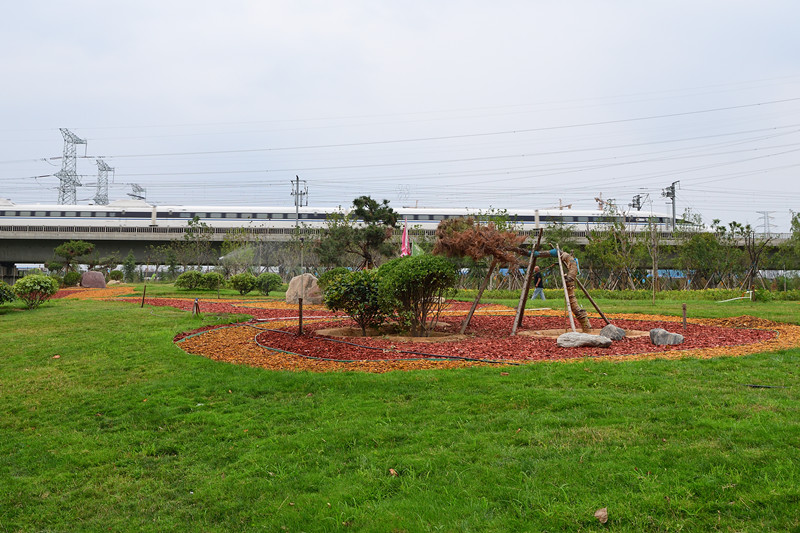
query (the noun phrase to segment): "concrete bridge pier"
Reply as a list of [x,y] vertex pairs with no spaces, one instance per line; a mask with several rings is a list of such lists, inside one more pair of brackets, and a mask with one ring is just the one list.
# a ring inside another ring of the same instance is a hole
[[0,262],[0,279],[10,285],[11,285],[20,277],[19,272],[16,267],[15,263],[11,262]]

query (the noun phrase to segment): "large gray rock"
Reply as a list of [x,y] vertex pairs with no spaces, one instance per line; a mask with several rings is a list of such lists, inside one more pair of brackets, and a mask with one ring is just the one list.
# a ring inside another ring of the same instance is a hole
[[303,298],[304,304],[323,304],[323,295],[318,285],[317,278],[311,274],[307,273],[300,276],[297,276],[291,279],[286,295],[286,303],[293,304],[297,304],[299,298]]
[[604,336],[575,332],[568,332],[561,335],[557,338],[557,345],[560,347],[568,348],[588,346],[606,348],[612,345],[612,340]]
[[657,345],[678,345],[684,343],[684,338],[681,334],[672,333],[660,328],[653,328],[649,333],[652,344]]
[[88,271],[82,274],[80,286],[86,288],[106,288],[106,284],[104,276],[101,272],[93,271]]
[[624,329],[618,327],[612,324],[608,324],[604,327],[603,327],[599,333],[599,335],[603,336],[613,341],[618,341],[623,339],[626,337],[626,333]]

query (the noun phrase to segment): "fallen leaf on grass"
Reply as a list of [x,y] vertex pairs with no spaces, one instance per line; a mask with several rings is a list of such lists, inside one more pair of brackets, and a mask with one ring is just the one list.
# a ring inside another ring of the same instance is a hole
[[55,359],[59,359],[61,356],[57,354],[58,355],[55,355],[51,358]]
[[602,509],[598,509],[594,514],[594,517],[597,518],[600,523],[603,524],[607,523],[608,519],[608,515],[607,508],[600,508]]
[[397,477],[399,475],[397,471],[392,468],[390,468],[389,471],[390,475]]

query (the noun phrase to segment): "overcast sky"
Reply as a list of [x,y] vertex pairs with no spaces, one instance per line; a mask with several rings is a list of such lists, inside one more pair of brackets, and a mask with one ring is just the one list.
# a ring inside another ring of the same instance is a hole
[[571,203],[575,208],[595,208],[600,195],[625,207],[640,193],[643,211],[669,212],[662,190],[677,180],[677,213],[690,207],[708,222],[715,218],[763,226],[762,211],[770,211],[771,230],[787,231],[791,209],[800,210],[800,30],[800,3],[795,0],[545,1],[223,1],[131,1],[6,2],[0,22],[0,53],[3,77],[0,87],[0,195],[17,203],[56,203],[64,141],[58,128],[68,128],[89,143],[78,147],[81,204],[93,201],[98,157],[116,169],[109,199],[126,198],[134,182],[145,188],[148,202],[159,204],[293,205],[290,182],[297,175],[308,184],[308,205],[345,206],[362,193],[402,206],[532,209]]

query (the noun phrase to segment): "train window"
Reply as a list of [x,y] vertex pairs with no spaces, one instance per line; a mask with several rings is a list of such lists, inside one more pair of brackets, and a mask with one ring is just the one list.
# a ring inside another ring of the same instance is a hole
[[231,212],[228,212],[223,214],[224,218],[237,218],[239,214]]
[[440,220],[444,219],[444,216],[442,215],[434,215],[430,218],[433,220]]
[[91,213],[92,212],[82,211],[84,212],[80,212],[80,216],[83,217],[88,217],[92,216]]
[[19,213],[18,211],[18,216],[31,216],[31,212],[29,211],[20,211]]
[[579,217],[575,217],[577,222],[587,222],[589,221],[589,217],[587,216],[577,216]]
[[63,216],[68,217],[74,217],[78,214],[77,213],[72,211],[68,211],[63,213]]
[[569,216],[563,216],[562,219],[563,222],[575,222],[575,217]]
[[257,213],[253,214],[252,218],[263,219],[267,219],[269,218],[269,214],[267,213]]
[[43,217],[47,215],[47,212],[43,211],[36,211],[35,213],[34,211],[34,216],[39,217]]

